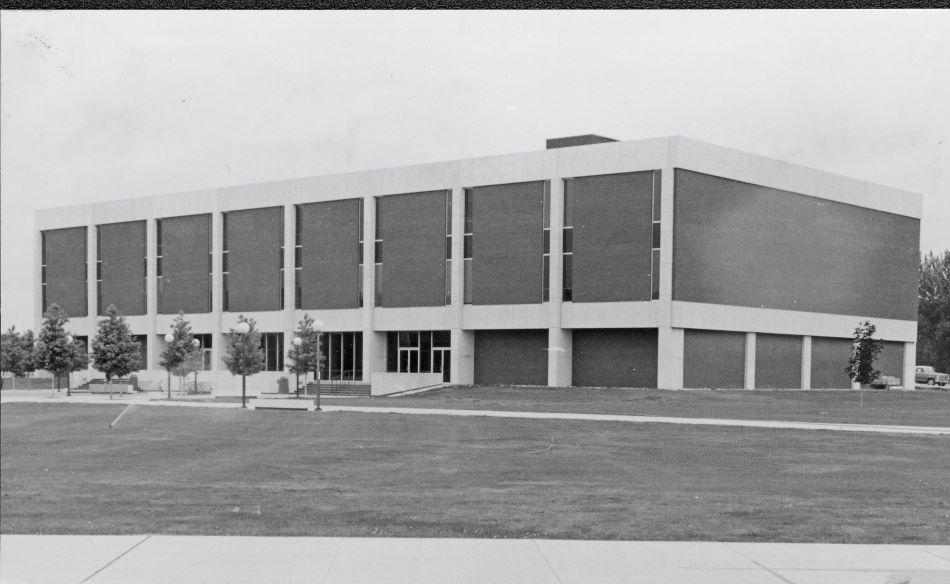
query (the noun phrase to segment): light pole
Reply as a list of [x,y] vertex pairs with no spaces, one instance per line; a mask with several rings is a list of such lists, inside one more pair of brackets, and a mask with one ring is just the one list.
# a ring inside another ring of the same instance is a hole
[[[197,382],[198,370],[198,365],[199,361],[198,358],[200,355],[199,351],[201,344],[199,340],[193,337],[192,344],[195,350],[195,361],[194,359],[195,367],[194,392],[197,396],[198,392]],[[199,362],[203,364],[203,359]]]
[[[166,366],[167,376],[167,396],[168,400],[171,400],[171,393],[170,370],[171,365],[169,362]],[[164,337],[165,342],[170,345],[174,340],[174,335],[171,333],[167,333]]]
[[[250,330],[250,326],[247,321],[241,321],[236,328],[237,332],[242,335],[247,335]],[[246,375],[242,373],[242,408],[246,408]]]
[[[295,360],[295,366],[296,384],[295,388],[296,397],[299,398],[299,392],[300,388],[299,383],[299,354]],[[297,353],[299,353],[299,347],[300,347],[303,341],[299,336],[295,336],[292,342],[295,347]]]
[[72,353],[73,349],[72,344],[74,339],[72,335],[67,335],[66,340],[69,347],[70,353],[70,368],[67,374],[67,397],[71,397],[71,381],[72,359]]
[[313,324],[313,328],[316,332],[317,340],[317,351],[316,384],[315,411],[321,411],[320,404],[320,394],[321,388],[320,367],[322,355],[321,348],[321,336],[324,325],[323,321],[319,320],[315,320]]

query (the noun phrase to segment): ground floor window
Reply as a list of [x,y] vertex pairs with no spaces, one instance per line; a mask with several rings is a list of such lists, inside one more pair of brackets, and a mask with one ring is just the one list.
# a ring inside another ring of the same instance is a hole
[[265,371],[281,371],[283,368],[283,333],[261,333],[261,346],[264,352],[265,358]]
[[148,352],[147,345],[147,335],[132,335],[132,340],[139,343],[139,354],[140,360],[138,366],[138,370],[146,370],[148,366],[147,365]]
[[193,338],[199,341],[199,347],[201,351],[201,362],[203,371],[207,371],[212,369],[211,364],[211,351],[213,334],[194,334]]
[[451,364],[450,335],[449,331],[400,331],[387,333],[387,372],[416,373],[442,373],[444,381],[449,382]]
[[322,334],[321,345],[321,352],[323,359],[321,366],[321,379],[349,381],[363,380],[362,359],[363,349],[362,345],[363,337],[362,332],[328,332]]

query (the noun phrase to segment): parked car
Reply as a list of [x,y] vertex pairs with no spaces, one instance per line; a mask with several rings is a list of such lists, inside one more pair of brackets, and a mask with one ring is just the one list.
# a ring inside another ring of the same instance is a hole
[[917,384],[921,384],[945,386],[950,382],[950,376],[946,373],[935,372],[934,368],[931,366],[917,366],[915,373],[915,381]]
[[886,375],[881,375],[874,379],[870,385],[873,389],[888,389],[891,387],[897,387],[901,386],[901,381],[898,377]]

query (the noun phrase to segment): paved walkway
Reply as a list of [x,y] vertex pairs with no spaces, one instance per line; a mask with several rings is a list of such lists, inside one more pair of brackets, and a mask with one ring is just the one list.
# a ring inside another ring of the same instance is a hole
[[[340,406],[327,404],[325,400],[321,407],[325,412],[354,412],[376,414],[435,415],[537,419],[580,420],[600,422],[653,423],[691,425],[744,427],[849,432],[861,432],[893,434],[950,436],[950,427],[914,426],[812,422],[725,419],[597,414],[484,410],[386,407]],[[111,399],[107,396],[93,396],[85,395],[66,397],[63,393],[51,397],[47,391],[37,396],[35,391],[28,395],[0,395],[0,403],[87,403],[120,405],[124,403],[133,403],[142,405],[172,407],[241,408],[239,403],[182,400],[178,401],[169,401],[147,394],[132,394]],[[248,400],[252,408],[255,400]]]
[[28,536],[4,535],[0,537],[0,582],[7,584],[100,584],[203,583],[386,584],[462,583],[521,584],[616,584],[629,582],[707,584],[950,584],[950,546],[789,544],[693,542],[623,542],[601,541],[360,538],[291,538],[157,536]]

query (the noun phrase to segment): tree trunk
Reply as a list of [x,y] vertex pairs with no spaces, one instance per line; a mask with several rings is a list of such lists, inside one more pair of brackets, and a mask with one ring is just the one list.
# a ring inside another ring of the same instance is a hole
[[242,408],[246,408],[246,376],[242,374]]

